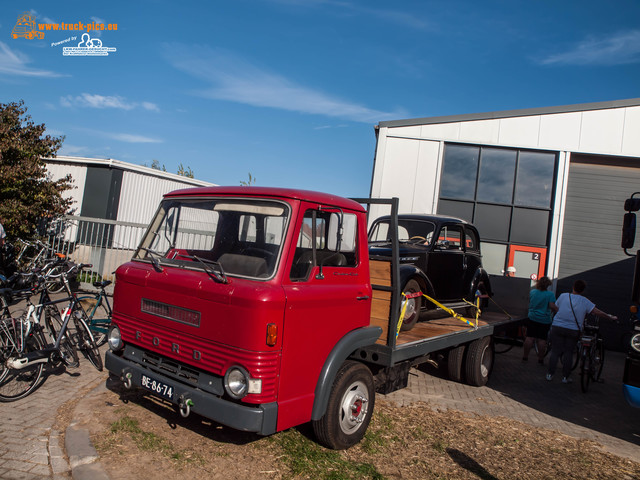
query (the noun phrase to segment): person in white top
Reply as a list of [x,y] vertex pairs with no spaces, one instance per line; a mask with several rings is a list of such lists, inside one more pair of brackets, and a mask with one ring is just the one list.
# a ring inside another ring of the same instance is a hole
[[587,286],[585,281],[579,279],[574,282],[572,293],[564,293],[559,296],[556,302],[558,310],[554,317],[550,332],[551,351],[546,379],[550,381],[555,373],[558,358],[561,358],[563,378],[561,383],[571,383],[570,375],[574,350],[586,316],[591,313],[606,319],[617,320],[617,317],[606,313],[596,308],[594,303],[582,295]]

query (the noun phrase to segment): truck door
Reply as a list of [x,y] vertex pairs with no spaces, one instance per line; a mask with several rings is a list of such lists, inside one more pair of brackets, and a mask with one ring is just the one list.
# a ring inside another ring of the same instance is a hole
[[314,392],[320,372],[330,351],[346,333],[356,328],[368,325],[370,320],[371,292],[368,275],[368,261],[359,261],[358,255],[367,254],[365,222],[364,214],[348,213],[328,206],[306,205],[297,223],[297,237],[295,245],[289,252],[289,275],[283,281],[286,298],[279,396],[278,429],[309,421],[314,399]]

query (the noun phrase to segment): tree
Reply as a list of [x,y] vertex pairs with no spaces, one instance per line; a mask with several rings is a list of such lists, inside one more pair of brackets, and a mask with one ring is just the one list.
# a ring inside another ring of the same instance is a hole
[[62,145],[64,138],[44,134],[46,129],[45,124],[35,125],[28,114],[23,100],[0,105],[0,219],[9,237],[29,238],[36,233],[38,224],[41,220],[55,217],[67,213],[72,200],[63,198],[62,193],[72,188],[72,180],[70,175],[56,181],[51,180],[48,175],[44,158],[54,157]]
[[252,176],[250,172],[248,174],[248,181],[242,181],[241,179],[240,184],[242,186],[250,186],[255,184],[256,178]]
[[161,167],[159,162],[157,159],[153,159],[152,161],[151,168],[153,169],[160,170],[165,172],[167,171],[165,166],[164,163]]
[[180,163],[178,169],[177,174],[180,175],[190,178],[194,178],[194,174],[191,168],[187,167],[185,168],[182,163]]

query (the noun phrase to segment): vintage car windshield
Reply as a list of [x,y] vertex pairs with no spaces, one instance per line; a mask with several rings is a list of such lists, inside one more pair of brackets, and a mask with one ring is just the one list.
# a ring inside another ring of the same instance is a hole
[[286,203],[271,200],[249,199],[189,199],[166,199],[162,203],[134,256],[134,260],[150,261],[157,270],[167,266],[204,270],[216,280],[226,281],[226,275],[263,279],[272,277],[277,268],[290,215],[290,208]]
[[[428,245],[432,242],[435,229],[435,224],[428,221],[413,219],[404,219],[400,218],[398,221],[398,240],[401,242],[409,242]],[[389,220],[381,220],[374,225],[369,236],[369,242],[374,243],[386,243],[391,241],[390,235]]]

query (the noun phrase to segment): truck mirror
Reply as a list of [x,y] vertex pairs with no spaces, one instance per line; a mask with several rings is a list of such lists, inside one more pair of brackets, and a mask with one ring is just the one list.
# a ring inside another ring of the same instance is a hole
[[[636,214],[629,212],[624,215],[622,232],[622,236],[621,247],[624,249],[628,249],[633,247],[635,242],[636,222]],[[625,209],[626,207],[626,201],[625,203]]]

